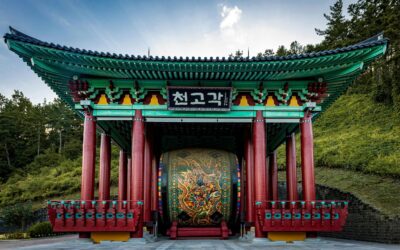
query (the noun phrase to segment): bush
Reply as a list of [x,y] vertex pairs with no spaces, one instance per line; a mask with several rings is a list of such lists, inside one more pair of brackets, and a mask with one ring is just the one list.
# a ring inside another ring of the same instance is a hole
[[20,232],[14,232],[10,233],[6,233],[5,235],[5,239],[24,239],[28,238],[26,233]]
[[41,222],[34,224],[28,229],[28,234],[31,236],[29,237],[35,238],[44,237],[54,235],[50,222],[46,221],[47,222]]
[[5,207],[1,210],[0,217],[6,226],[13,227],[24,230],[33,220],[34,219],[34,215],[31,202],[27,202],[25,203],[21,203],[10,206]]

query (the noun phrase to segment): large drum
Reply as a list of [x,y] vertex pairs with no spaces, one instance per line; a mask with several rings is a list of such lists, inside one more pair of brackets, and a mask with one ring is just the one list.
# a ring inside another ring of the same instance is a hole
[[192,148],[172,151],[163,154],[160,160],[159,183],[161,212],[167,223],[177,221],[179,226],[212,226],[219,225],[222,220],[232,223],[236,221],[239,209],[240,201],[240,173],[237,158],[234,154],[220,150]]

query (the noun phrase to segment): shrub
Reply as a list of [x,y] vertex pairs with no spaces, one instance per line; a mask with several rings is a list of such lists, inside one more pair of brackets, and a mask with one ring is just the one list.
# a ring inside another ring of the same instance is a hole
[[0,216],[6,226],[15,227],[16,227],[23,230],[33,221],[34,217],[34,215],[31,202],[27,202],[25,203],[21,203],[10,206],[4,207],[1,211]]
[[25,233],[21,232],[14,232],[10,233],[6,233],[5,236],[6,239],[24,239],[29,238],[26,236],[29,236]]
[[28,234],[33,238],[44,237],[54,235],[50,222],[46,221],[47,222],[40,222],[32,225],[28,230]]

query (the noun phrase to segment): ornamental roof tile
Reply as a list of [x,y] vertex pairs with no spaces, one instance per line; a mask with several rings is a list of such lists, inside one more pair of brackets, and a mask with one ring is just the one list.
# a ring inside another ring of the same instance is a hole
[[[146,88],[160,89],[174,81],[179,85],[189,80],[189,84],[210,83],[215,82],[241,88],[241,90],[247,91],[262,83],[268,88],[268,84],[273,82],[298,81],[306,82],[323,80],[327,85],[327,95],[321,105],[322,111],[330,106],[367,67],[372,62],[385,53],[389,41],[380,34],[356,44],[342,48],[311,53],[285,56],[274,56],[245,58],[217,57],[178,57],[127,55],[106,53],[64,46],[39,40],[10,27],[10,32],[4,35],[5,41],[8,45],[10,50],[14,52],[65,102],[74,108],[74,101],[68,86],[68,82],[75,78],[93,81],[99,80],[105,84],[111,79],[132,82]],[[121,137],[116,135],[117,131],[113,130],[112,138],[120,145],[128,145],[122,138],[129,138],[129,136]],[[283,140],[285,132],[274,139],[275,144],[270,147],[276,148]],[[105,128],[111,124],[104,122],[100,127]],[[285,127],[280,127],[283,132]]]
[[316,52],[283,56],[273,56],[253,57],[249,58],[245,57],[238,58],[226,57],[176,57],[155,56],[125,55],[106,52],[101,52],[64,46],[57,44],[42,41],[25,34],[9,26],[10,32],[4,35],[5,43],[9,39],[23,42],[46,47],[80,54],[101,57],[116,59],[131,60],[157,61],[176,62],[251,62],[274,61],[281,61],[299,59],[319,57],[321,56],[330,55],[366,48],[388,43],[388,39],[382,37],[384,36],[380,33],[359,43],[345,47],[331,50],[327,50]]

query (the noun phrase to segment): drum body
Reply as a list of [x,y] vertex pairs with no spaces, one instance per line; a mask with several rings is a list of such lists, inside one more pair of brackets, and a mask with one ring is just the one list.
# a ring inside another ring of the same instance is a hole
[[237,219],[240,193],[240,183],[238,163],[236,155],[226,151],[210,149],[191,148],[172,151],[164,153],[161,157],[160,162],[159,190],[161,190],[161,204],[163,216],[168,223],[174,221],[178,222],[178,226],[212,226],[219,225],[223,220],[232,224]]

